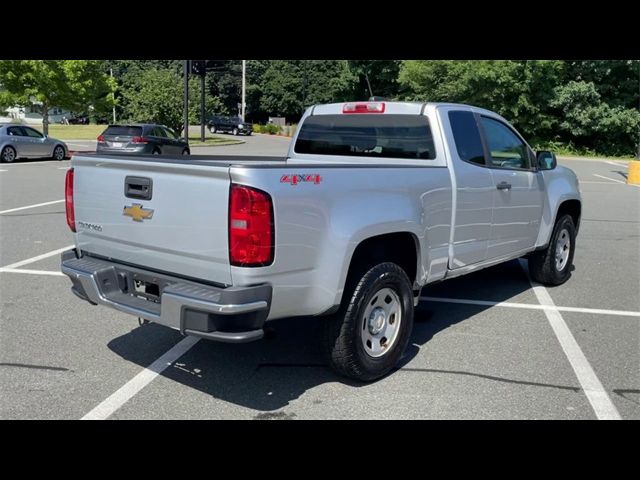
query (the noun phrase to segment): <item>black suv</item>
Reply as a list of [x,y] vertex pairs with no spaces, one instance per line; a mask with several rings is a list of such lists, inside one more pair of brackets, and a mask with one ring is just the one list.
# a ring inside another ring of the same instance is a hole
[[222,132],[231,133],[234,135],[251,135],[253,128],[252,124],[244,122],[238,117],[211,116],[207,123],[209,130],[213,133]]
[[128,124],[124,125],[109,125],[105,131],[97,138],[97,153],[112,153],[186,155],[190,154],[189,146],[185,139],[180,137],[172,130],[166,126],[154,124]]

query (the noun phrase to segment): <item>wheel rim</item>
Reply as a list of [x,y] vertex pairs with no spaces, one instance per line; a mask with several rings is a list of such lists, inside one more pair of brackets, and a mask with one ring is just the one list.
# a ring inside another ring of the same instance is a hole
[[555,263],[557,271],[562,271],[567,265],[571,247],[571,243],[569,233],[567,229],[562,229],[559,235],[556,243],[555,256]]
[[11,148],[6,148],[3,153],[2,159],[6,162],[12,162],[15,158],[15,151]]
[[189,151],[185,149],[186,150],[183,150],[182,154],[185,155],[189,155]]
[[161,153],[157,150],[156,150],[154,151],[153,152],[154,155],[158,155]]
[[365,352],[370,356],[376,358],[383,356],[390,351],[398,338],[402,320],[402,306],[398,294],[393,290],[389,288],[382,288],[371,297],[363,315],[360,331],[361,342]]
[[56,147],[56,148],[54,151],[54,157],[56,160],[60,160],[64,157],[64,153],[62,148],[60,147]]

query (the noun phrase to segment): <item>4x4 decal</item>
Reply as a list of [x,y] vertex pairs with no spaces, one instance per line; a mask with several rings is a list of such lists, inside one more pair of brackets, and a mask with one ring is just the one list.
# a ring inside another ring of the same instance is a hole
[[285,174],[280,178],[280,183],[289,183],[292,185],[296,185],[299,183],[309,183],[318,184],[322,182],[322,177],[318,174]]

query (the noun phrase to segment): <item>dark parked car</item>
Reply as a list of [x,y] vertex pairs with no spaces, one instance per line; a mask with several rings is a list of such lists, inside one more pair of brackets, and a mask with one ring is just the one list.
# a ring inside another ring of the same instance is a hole
[[211,133],[223,132],[230,133],[234,135],[251,135],[253,128],[253,124],[244,122],[238,117],[234,117],[214,116],[209,118],[207,125]]
[[105,131],[97,138],[97,153],[122,153],[143,154],[190,155],[189,146],[185,139],[180,137],[172,130],[166,126],[154,124],[130,124],[126,125],[109,125]]

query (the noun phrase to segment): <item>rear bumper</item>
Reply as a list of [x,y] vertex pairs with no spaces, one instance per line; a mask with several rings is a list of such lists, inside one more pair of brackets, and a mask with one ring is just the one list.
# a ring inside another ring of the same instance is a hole
[[[224,342],[237,343],[248,342],[262,338],[264,323],[268,315],[271,302],[272,288],[267,284],[248,287],[236,287],[220,288],[88,256],[78,258],[76,249],[63,252],[61,271],[72,280],[72,292],[78,297],[95,305],[104,305],[129,314],[179,330],[183,334]],[[147,282],[158,286],[158,295],[152,295],[152,300],[145,298],[145,294],[136,291],[136,282]]]

